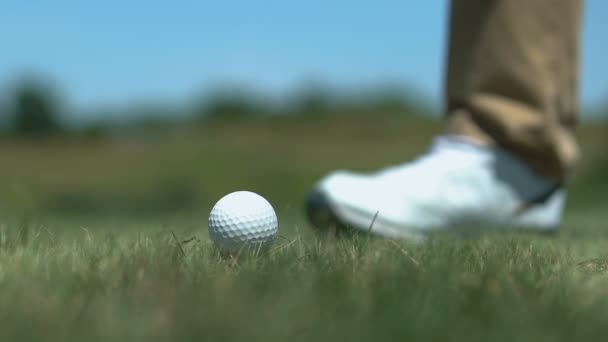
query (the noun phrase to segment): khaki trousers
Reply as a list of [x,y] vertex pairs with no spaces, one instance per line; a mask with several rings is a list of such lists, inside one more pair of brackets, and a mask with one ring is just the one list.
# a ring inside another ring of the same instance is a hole
[[464,134],[489,144],[494,144],[505,148],[528,164],[540,174],[557,181],[566,179],[578,157],[578,148],[574,133],[577,118],[578,94],[579,46],[583,0],[453,0],[451,4],[450,29],[446,84],[447,129],[449,133]]

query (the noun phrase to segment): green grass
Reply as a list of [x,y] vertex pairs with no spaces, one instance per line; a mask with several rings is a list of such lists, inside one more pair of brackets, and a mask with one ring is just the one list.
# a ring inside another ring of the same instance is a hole
[[[558,237],[495,233],[472,239],[452,239],[438,237],[423,246],[360,237],[348,240],[325,241],[290,233],[291,237],[279,240],[268,254],[232,260],[221,257],[201,230],[179,231],[180,227],[148,227],[145,231],[137,227],[119,233],[82,229],[56,236],[52,227],[3,227],[0,233],[0,338],[4,341],[29,340],[61,341],[104,340],[128,341],[207,340],[377,340],[412,339],[501,341],[600,340],[607,332],[608,306],[608,254],[605,248],[608,235],[608,225],[588,225],[576,234],[567,230]],[[180,238],[198,237],[180,248],[170,232],[174,228]]]
[[[0,146],[4,164],[0,171],[0,313],[0,341],[90,341],[247,340],[282,341],[353,340],[542,341],[603,340],[608,332],[608,216],[600,200],[606,192],[603,127],[584,127],[581,136],[586,155],[572,184],[572,198],[561,234],[549,236],[508,232],[492,232],[472,237],[436,236],[422,246],[363,237],[340,240],[320,240],[309,231],[300,211],[300,198],[319,175],[338,166],[369,169],[409,158],[428,144],[430,134],[439,130],[436,122],[374,122],[258,122],[206,127],[199,131],[145,140],[82,142],[61,141],[41,146],[23,142],[7,142]],[[211,205],[221,194],[243,187],[261,192],[273,202],[279,214],[281,236],[267,254],[234,259],[222,257],[207,238],[206,217]],[[181,241],[195,237],[193,241],[179,245],[173,234]]]

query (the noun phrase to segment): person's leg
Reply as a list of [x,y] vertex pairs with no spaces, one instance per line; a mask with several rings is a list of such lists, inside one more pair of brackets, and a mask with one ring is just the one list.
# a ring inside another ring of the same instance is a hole
[[560,181],[567,177],[578,156],[578,149],[573,130],[576,122],[579,55],[579,36],[581,24],[582,0],[452,0],[446,88],[448,120],[448,132],[468,136],[503,147],[524,161],[543,176]]
[[466,227],[515,227],[554,232],[560,225],[566,194],[561,186],[577,158],[578,148],[574,137],[577,103],[578,46],[582,0],[454,0],[452,5],[447,88],[447,135],[438,138],[429,151],[416,160],[370,174],[335,172],[323,178],[309,195],[306,205],[308,216],[313,225],[322,230],[335,226],[349,227],[391,238],[417,239],[433,230]]

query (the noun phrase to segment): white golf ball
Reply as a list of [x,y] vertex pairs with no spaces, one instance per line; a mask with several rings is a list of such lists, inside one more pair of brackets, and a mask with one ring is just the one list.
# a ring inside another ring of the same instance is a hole
[[278,220],[275,211],[269,202],[261,196],[255,193],[247,191],[238,191],[229,194],[220,199],[215,205],[211,211],[209,218],[209,233],[211,238],[221,249],[229,251],[236,251],[247,246],[252,246],[256,248],[266,248],[270,246],[274,240],[278,232]]

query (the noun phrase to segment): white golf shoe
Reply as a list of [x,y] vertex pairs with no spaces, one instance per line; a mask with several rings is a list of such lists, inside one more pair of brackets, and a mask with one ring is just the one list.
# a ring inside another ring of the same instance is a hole
[[428,153],[409,163],[388,168],[373,174],[358,174],[345,171],[337,171],[323,178],[307,199],[307,213],[313,225],[322,230],[334,225],[366,231],[389,238],[422,239],[426,233],[444,229],[483,229],[491,227],[523,228],[544,231],[556,231],[560,223],[566,195],[560,184],[552,183],[537,175],[525,165],[505,151],[498,148],[483,146],[463,136],[442,136],[437,139]]

